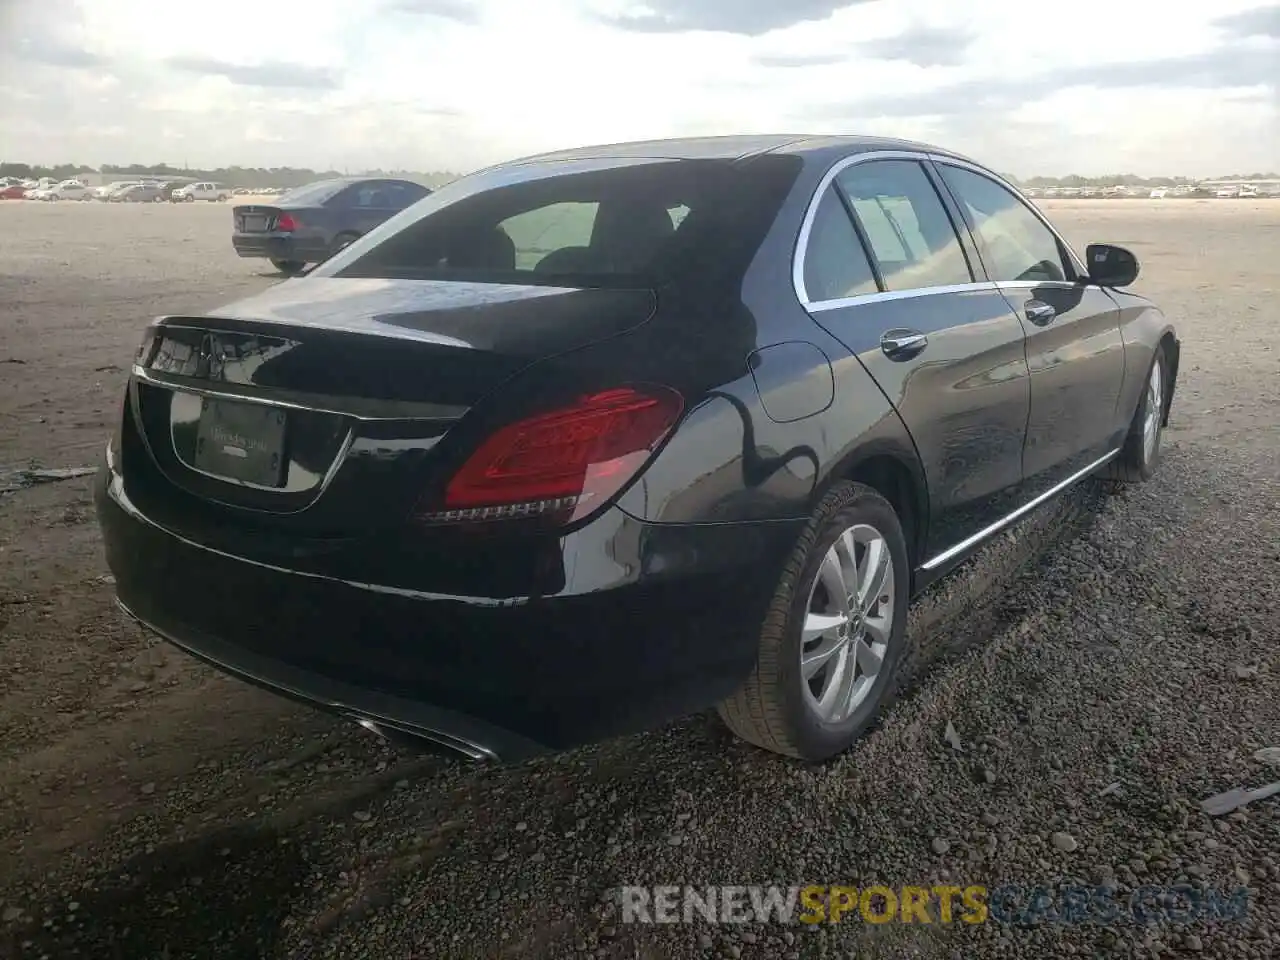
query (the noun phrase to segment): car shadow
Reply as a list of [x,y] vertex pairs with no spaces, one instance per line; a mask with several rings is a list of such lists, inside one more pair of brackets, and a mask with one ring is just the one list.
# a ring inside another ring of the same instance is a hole
[[80,891],[37,931],[13,934],[26,950],[19,952],[17,941],[10,944],[9,956],[64,956],[78,944],[93,943],[96,957],[138,960],[217,956],[272,957],[282,948],[282,925],[308,869],[298,845],[283,843],[278,829],[240,826],[165,845],[127,859],[94,892]]

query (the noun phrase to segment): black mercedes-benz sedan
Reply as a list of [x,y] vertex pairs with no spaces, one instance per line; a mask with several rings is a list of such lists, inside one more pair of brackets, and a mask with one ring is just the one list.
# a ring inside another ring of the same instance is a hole
[[640,730],[715,705],[731,730],[760,747],[812,761],[839,754],[872,723],[903,657],[908,602],[985,542],[1070,486],[1093,476],[1141,482],[1155,469],[1178,370],[1180,340],[1158,308],[1128,288],[1139,266],[1125,248],[1096,243],[1081,258],[1032,204],[990,170],[945,150],[908,142],[848,137],[724,137],[591,147],[514,161],[459,179],[380,225],[302,277],[202,315],[163,316],[145,331],[97,486],[97,507],[121,607],[148,628],[226,672],[341,715],[373,731],[484,758],[512,759]]

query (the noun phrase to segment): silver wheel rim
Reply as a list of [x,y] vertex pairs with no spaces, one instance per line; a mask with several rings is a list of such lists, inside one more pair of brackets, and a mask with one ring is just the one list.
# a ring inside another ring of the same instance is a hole
[[847,719],[867,698],[883,668],[893,627],[895,585],[892,558],[887,541],[874,527],[859,523],[842,532],[825,554],[810,591],[803,625],[800,661],[802,686],[808,706],[823,723],[838,723]]
[[1159,429],[1162,407],[1162,388],[1161,365],[1158,359],[1153,365],[1147,388],[1145,416],[1143,426],[1143,440],[1144,460],[1149,463],[1153,457]]

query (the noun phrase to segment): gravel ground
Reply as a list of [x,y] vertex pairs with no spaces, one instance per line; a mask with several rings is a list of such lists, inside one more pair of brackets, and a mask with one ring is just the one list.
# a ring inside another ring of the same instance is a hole
[[[735,743],[711,716],[514,768],[479,768],[392,751],[348,727],[218,676],[130,627],[113,609],[83,477],[0,495],[0,956],[126,958],[697,957],[1272,957],[1280,955],[1280,797],[1212,821],[1197,806],[1215,792],[1280,779],[1254,752],[1280,744],[1280,313],[1275,309],[1280,203],[1080,202],[1045,205],[1077,244],[1098,238],[1130,244],[1145,264],[1141,284],[1181,326],[1183,368],[1158,479],[1120,494],[1082,488],[995,544],[915,609],[913,674],[880,727],[849,754],[825,769],[800,766]],[[208,307],[275,281],[229,251],[226,207],[0,204],[0,481],[7,470],[92,464],[114,412],[135,338],[150,315]],[[1192,924],[872,924],[731,926],[624,926],[607,896],[619,884],[869,884],[1110,885],[1124,895],[1142,884],[1190,884],[1252,893],[1246,919]]]

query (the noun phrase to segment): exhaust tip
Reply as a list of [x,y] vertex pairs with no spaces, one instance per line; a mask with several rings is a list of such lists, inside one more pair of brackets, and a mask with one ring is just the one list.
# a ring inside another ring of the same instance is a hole
[[496,754],[486,747],[440,732],[408,725],[383,723],[364,716],[349,714],[348,718],[362,728],[388,743],[410,747],[416,750],[477,762],[498,759]]

